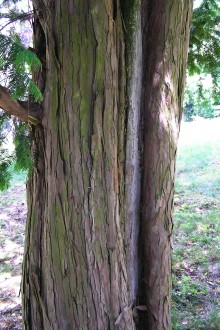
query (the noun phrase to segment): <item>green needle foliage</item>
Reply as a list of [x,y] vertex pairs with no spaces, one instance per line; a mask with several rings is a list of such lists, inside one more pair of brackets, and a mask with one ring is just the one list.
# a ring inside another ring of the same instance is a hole
[[9,115],[6,113],[2,112],[0,116],[0,191],[8,188],[10,179],[11,179],[11,175],[10,170],[9,170],[13,160],[13,157],[12,157],[4,146],[4,141],[6,137],[7,133],[7,124],[9,119]]
[[41,62],[37,57],[35,53],[24,47],[19,36],[15,34],[9,37],[2,34],[0,34],[0,55],[1,61],[0,66],[0,70],[3,76],[6,80],[10,91],[12,96],[16,99],[29,99],[31,98],[36,101],[41,101],[42,97],[41,92],[31,79],[31,72],[41,69]]
[[[4,0],[0,5],[0,17],[1,21],[0,32],[0,72],[1,84],[8,88],[12,97],[17,100],[28,101],[41,102],[42,98],[42,94],[32,79],[32,74],[37,71],[41,70],[41,63],[34,51],[33,48],[26,48],[23,44],[20,36],[16,33],[14,28],[4,33],[11,23],[19,24],[21,22],[32,19],[33,11],[26,13],[22,11],[18,11],[15,5],[19,0]],[[30,152],[30,135],[31,128],[25,123],[23,123],[0,110],[0,190],[7,189],[11,176],[11,170],[12,164],[15,171],[26,170],[31,170],[33,167]],[[13,137],[15,148],[13,155],[9,154],[4,143],[4,137],[13,129]]]
[[7,150],[1,146],[0,147],[0,191],[7,189],[9,187],[9,183],[11,178],[10,167],[12,163],[13,158],[9,154]]
[[16,162],[14,167],[15,171],[26,170],[28,170],[32,168],[32,161],[30,151],[30,131],[26,123],[23,123],[19,121],[17,121],[14,140],[15,148],[15,154]]

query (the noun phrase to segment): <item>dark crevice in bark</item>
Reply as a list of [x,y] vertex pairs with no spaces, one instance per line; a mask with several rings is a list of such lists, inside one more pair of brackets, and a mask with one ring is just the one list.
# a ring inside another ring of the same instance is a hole
[[34,48],[37,56],[40,60],[42,65],[41,69],[36,72],[34,72],[33,79],[38,86],[43,96],[44,92],[46,79],[46,40],[43,28],[42,29],[41,20],[43,18],[40,18],[41,14],[35,9],[34,10],[34,19],[33,26],[34,44]]
[[[141,0],[141,4],[140,13],[141,19],[142,41],[142,70],[143,70],[141,86],[140,113],[140,130],[139,134],[140,144],[140,175],[141,179],[140,192],[140,202],[139,225],[138,248],[138,253],[139,257],[138,266],[139,270],[138,277],[137,305],[146,306],[146,299],[145,292],[143,291],[145,283],[144,282],[145,280],[143,274],[144,274],[143,270],[146,265],[146,261],[144,249],[144,243],[146,239],[143,235],[143,225],[142,221],[143,207],[143,201],[144,191],[143,187],[144,165],[144,135],[146,127],[145,118],[145,93],[147,80],[146,73],[146,69],[148,61],[147,50],[148,37],[149,9],[149,0]],[[147,330],[147,311],[138,309],[136,310],[137,314],[136,325],[137,330]]]
[[117,13],[118,9],[117,6],[118,8],[118,0],[113,0],[113,20],[115,21],[117,17]]
[[[43,320],[44,308],[41,301],[41,297],[43,290],[42,283],[43,285],[42,270],[42,238],[41,234],[43,225],[41,221],[37,223],[27,223],[26,232],[26,238],[23,265],[23,288],[22,293],[27,299],[23,305],[23,311],[24,329],[31,329],[35,326],[32,324],[37,324],[37,327],[43,328]],[[45,196],[45,185],[44,159],[45,155],[44,150],[44,133],[42,127],[39,126],[34,128],[32,133],[34,136],[34,146],[32,149],[33,159],[35,156],[35,168],[30,177],[27,187],[27,197],[28,203],[33,206],[28,211],[28,217],[32,216],[35,218],[41,219],[44,212],[44,208],[38,208]],[[39,296],[39,302],[42,308],[39,308],[40,318],[36,320],[36,313],[33,309],[34,300],[30,298]],[[33,233],[35,237],[35,245],[33,247],[31,242]],[[33,248],[33,251],[29,250]]]
[[[28,212],[27,219],[34,219],[30,221],[27,220],[26,229],[25,251],[23,265],[23,290],[22,294],[23,298],[23,320],[25,329],[31,329],[35,328],[44,329],[44,318],[49,327],[49,322],[47,314],[47,307],[44,303],[43,300],[45,285],[45,279],[43,275],[43,256],[42,252],[43,246],[43,227],[44,229],[43,219],[45,208],[46,197],[45,158],[45,136],[43,126],[38,126],[32,129],[32,141],[31,152],[33,160],[34,169],[30,174],[27,185],[27,199],[29,207]],[[40,20],[40,12],[35,10],[34,11],[34,21],[33,25],[34,37],[34,47],[37,55],[40,59],[42,64],[41,70],[34,72],[33,77],[43,96],[44,92],[46,79],[46,44],[45,35]],[[44,113],[41,110],[41,120]],[[44,109],[44,105],[42,102],[42,110]],[[22,105],[26,106],[26,104],[21,102]],[[34,246],[32,242],[34,236]]]

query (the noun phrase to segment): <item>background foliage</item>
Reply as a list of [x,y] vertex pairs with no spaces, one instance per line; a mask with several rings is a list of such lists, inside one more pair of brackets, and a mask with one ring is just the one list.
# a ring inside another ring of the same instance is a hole
[[[184,118],[187,121],[191,121],[194,116],[200,116],[206,118],[212,118],[218,115],[215,111],[214,105],[220,104],[220,82],[219,78],[220,70],[220,2],[216,0],[203,0],[200,5],[194,9],[191,27],[191,32],[188,59],[188,75],[186,93],[185,97]],[[206,76],[207,74],[211,76],[212,80],[212,84],[208,86]],[[198,81],[195,80],[193,84],[189,76],[196,76]]]

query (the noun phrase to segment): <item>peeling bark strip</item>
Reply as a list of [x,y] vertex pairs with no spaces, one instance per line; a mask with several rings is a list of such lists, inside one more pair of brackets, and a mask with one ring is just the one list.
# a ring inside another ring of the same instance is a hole
[[141,1],[138,0],[133,2],[133,12],[129,14],[132,20],[128,31],[126,32],[129,33],[127,44],[128,49],[127,60],[129,68],[127,87],[128,93],[128,115],[126,141],[126,192],[125,206],[126,212],[126,240],[128,260],[128,273],[131,291],[131,295],[132,303],[135,304],[137,300],[138,286],[138,270],[139,266],[138,247],[139,224],[140,212],[140,176],[141,166],[140,162],[141,142],[141,118],[140,113],[142,85],[142,59],[143,55],[142,42],[141,9]]
[[[34,130],[34,147],[39,151],[37,164],[28,185],[28,213],[23,271],[23,319],[24,329],[60,330],[99,330],[170,329],[170,242],[175,152],[178,133],[186,50],[188,39],[190,11],[190,1],[152,0],[130,0],[124,4],[118,0],[63,0],[33,0],[36,18],[35,25],[35,49],[45,60],[45,69],[40,75],[38,83],[44,96],[42,126],[37,126]],[[139,167],[140,159],[139,137],[142,121],[145,121],[144,140],[144,177],[140,179]],[[141,242],[139,252],[137,248],[138,233]],[[125,47],[130,49],[125,63]],[[142,204],[139,211],[140,193],[142,198]],[[141,268],[138,274],[138,260]],[[126,16],[126,6],[130,13]]]
[[4,87],[0,85],[0,108],[21,120],[35,126],[39,124],[40,122],[40,105],[36,104],[30,104],[29,106],[28,102],[20,102],[12,99],[7,89]]

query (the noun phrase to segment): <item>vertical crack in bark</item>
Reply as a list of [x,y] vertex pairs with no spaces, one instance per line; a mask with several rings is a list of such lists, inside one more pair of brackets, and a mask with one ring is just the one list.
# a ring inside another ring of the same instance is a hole
[[128,110],[127,133],[126,137],[127,141],[126,148],[126,203],[126,239],[128,259],[128,270],[131,293],[131,300],[133,304],[136,303],[138,287],[138,270],[139,266],[138,249],[139,222],[140,214],[140,149],[141,151],[140,142],[141,137],[140,132],[141,126],[140,122],[141,118],[140,113],[142,85],[142,38],[141,15],[141,1],[135,1],[132,26],[130,33],[132,32],[132,42],[128,56],[128,61],[130,68],[130,77],[128,77]]

